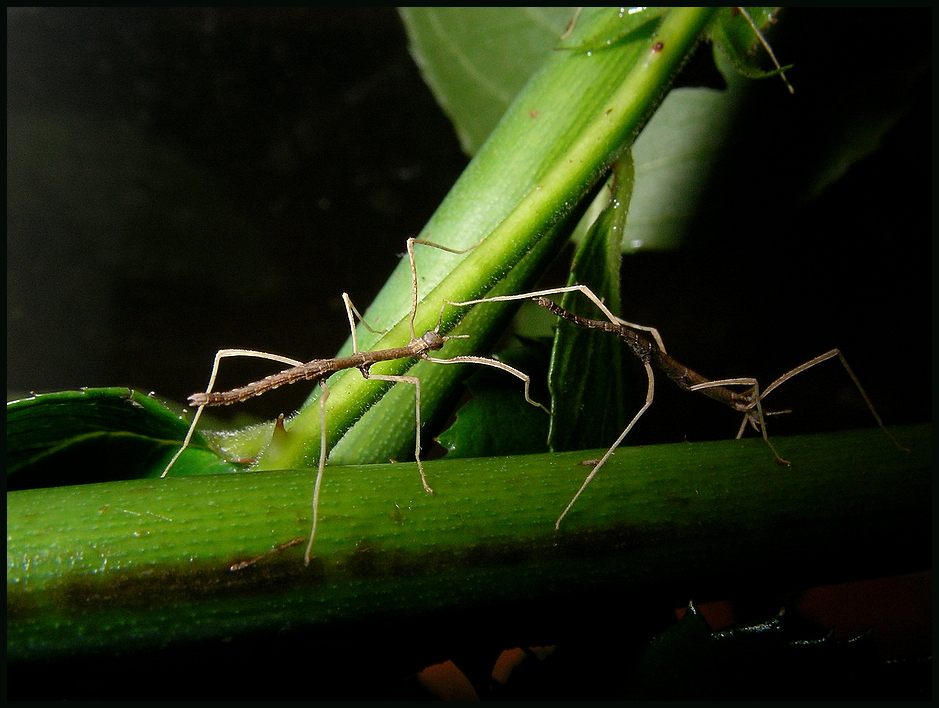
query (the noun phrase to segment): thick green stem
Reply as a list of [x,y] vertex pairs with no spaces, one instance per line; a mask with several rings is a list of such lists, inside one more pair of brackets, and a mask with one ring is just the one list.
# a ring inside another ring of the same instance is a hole
[[8,495],[8,656],[15,660],[34,660],[93,651],[177,645],[252,631],[334,627],[365,618],[401,620],[527,599],[540,602],[559,596],[589,597],[600,588],[621,593],[658,590],[682,602],[754,584],[793,587],[928,568],[930,557],[931,426],[893,429],[910,452],[901,452],[877,429],[774,440],[781,453],[795,461],[791,468],[776,466],[762,439],[628,448],[618,451],[555,533],[554,521],[589,469],[579,464],[592,452],[445,461],[426,465],[437,481],[437,495],[421,492],[414,464],[328,468],[313,562],[304,568],[301,542],[281,549],[238,571],[231,567],[308,533],[311,478],[309,470],[124,482],[15,492]]

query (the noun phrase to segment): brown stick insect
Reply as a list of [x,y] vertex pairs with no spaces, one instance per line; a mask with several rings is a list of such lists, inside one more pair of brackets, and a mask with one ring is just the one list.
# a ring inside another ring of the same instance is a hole
[[[407,251],[410,264],[412,287],[412,302],[409,316],[410,340],[405,346],[360,352],[355,323],[356,316],[370,332],[380,333],[369,326],[353,305],[347,293],[342,294],[351,331],[353,354],[343,357],[313,360],[304,362],[274,354],[246,349],[222,349],[216,353],[206,392],[192,394],[188,399],[197,409],[182,445],[167,465],[160,477],[165,477],[189,444],[205,407],[234,404],[268,392],[282,386],[305,380],[319,384],[323,392],[320,398],[320,448],[317,472],[311,504],[312,517],[310,534],[303,561],[308,565],[317,526],[319,498],[327,459],[326,442],[327,427],[325,406],[329,391],[326,381],[334,373],[355,367],[367,379],[407,383],[415,386],[415,457],[424,490],[432,494],[421,459],[420,381],[417,377],[373,374],[369,367],[378,362],[400,359],[420,359],[439,364],[475,363],[498,368],[515,376],[523,382],[525,399],[532,405],[548,410],[529,396],[530,376],[496,359],[465,355],[444,359],[432,357],[429,352],[441,350],[449,339],[465,338],[470,335],[443,335],[439,332],[443,311],[442,304],[437,326],[418,337],[415,332],[415,320],[418,301],[417,276],[414,255],[414,244],[421,244],[457,254],[466,253],[417,238],[408,238]],[[213,391],[221,361],[230,357],[247,357],[268,359],[291,367],[265,378],[222,393]]]
[[[667,353],[661,336],[655,328],[632,323],[615,316],[597,295],[584,285],[573,285],[521,294],[450,303],[456,306],[467,306],[496,301],[532,300],[557,316],[581,327],[609,332],[621,338],[645,368],[648,384],[645,402],[616,440],[593,468],[555,523],[556,530],[586,488],[653,402],[655,388],[653,367],[663,372],[682,389],[691,392],[699,392],[730,407],[744,415],[736,437],[741,438],[748,424],[760,433],[779,464],[790,465],[789,461],[781,457],[769,439],[766,427],[766,416],[774,413],[764,412],[762,401],[781,384],[822,362],[838,358],[860,393],[878,425],[900,450],[905,450],[887,430],[864,389],[839,349],[832,349],[786,372],[761,391],[758,381],[751,377],[745,377],[711,380],[680,363]],[[579,291],[597,306],[607,320],[593,320],[571,313],[546,296]],[[739,391],[733,390],[728,386],[748,386],[747,390]]]

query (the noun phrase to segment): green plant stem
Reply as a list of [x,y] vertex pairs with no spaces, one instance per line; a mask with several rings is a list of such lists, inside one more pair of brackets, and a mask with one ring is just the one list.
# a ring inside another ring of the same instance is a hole
[[329,467],[313,562],[304,568],[301,543],[266,556],[241,571],[230,567],[309,532],[310,470],[125,482],[13,492],[8,495],[8,656],[14,660],[36,660],[100,650],[175,646],[258,631],[334,627],[354,619],[403,619],[566,596],[588,600],[600,587],[620,593],[659,590],[680,603],[762,583],[792,588],[921,569],[930,563],[931,425],[892,429],[909,452],[898,451],[878,429],[775,439],[779,451],[796,464],[778,467],[760,439],[619,449],[556,533],[553,522],[588,471],[580,464],[591,452],[427,463],[438,482],[438,494],[426,496],[414,483],[414,464]]
[[[436,326],[444,300],[459,301],[529,289],[564,242],[566,222],[623,149],[627,148],[655,107],[713,15],[714,8],[675,8],[666,13],[660,24],[631,40],[594,52],[556,51],[528,83],[420,236],[453,249],[473,249],[462,256],[427,249],[418,262],[422,301],[429,304],[419,310],[416,325],[417,335]],[[366,380],[355,370],[332,377],[327,412],[329,432],[327,441],[333,463],[376,462],[405,455],[413,440],[413,393],[400,386],[376,406],[390,385]],[[406,262],[396,271],[367,314],[373,326],[391,328],[379,337],[361,334],[362,348],[381,349],[402,345],[410,339],[406,317],[411,299],[409,274]],[[514,307],[493,304],[470,314],[456,308],[444,308],[441,333],[468,334],[470,339],[450,341],[441,355],[445,358],[469,353],[486,354]],[[289,437],[261,456],[257,469],[276,469],[310,465],[319,453],[319,407],[314,396],[288,424]],[[458,368],[401,360],[375,365],[375,373],[400,376],[413,366],[412,375],[421,379],[425,418],[429,420],[452,395],[461,375]]]

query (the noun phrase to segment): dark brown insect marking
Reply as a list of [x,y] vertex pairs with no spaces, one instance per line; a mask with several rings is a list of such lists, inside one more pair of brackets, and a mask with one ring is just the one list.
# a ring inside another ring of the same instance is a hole
[[664,48],[664,43],[662,42],[656,42],[652,47],[652,51],[655,52],[659,52],[663,50]]

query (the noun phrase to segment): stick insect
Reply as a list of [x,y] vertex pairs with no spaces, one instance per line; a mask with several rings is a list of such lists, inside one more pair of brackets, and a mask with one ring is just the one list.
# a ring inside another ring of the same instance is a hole
[[[415,334],[415,322],[418,300],[417,276],[414,253],[414,244],[426,245],[456,254],[465,253],[468,249],[460,251],[417,238],[408,238],[407,251],[411,270],[412,296],[409,318],[410,343],[400,347],[363,352],[359,350],[355,317],[371,332],[380,334],[368,325],[353,305],[347,293],[342,294],[351,331],[353,354],[343,357],[312,360],[306,363],[283,356],[247,349],[223,349],[216,353],[206,391],[189,396],[189,403],[198,407],[182,444],[160,476],[165,477],[189,444],[205,407],[234,404],[283,386],[304,380],[312,380],[321,387],[320,408],[320,448],[317,472],[311,504],[312,517],[310,534],[303,560],[308,566],[317,525],[319,497],[326,463],[326,401],[330,393],[326,381],[333,373],[357,367],[365,379],[407,383],[415,386],[415,457],[424,491],[433,493],[426,476],[420,454],[420,382],[417,377],[401,375],[383,375],[370,372],[370,367],[379,362],[400,359],[420,359],[441,364],[475,363],[494,367],[514,375],[524,383],[524,397],[532,405],[548,410],[530,397],[530,376],[503,362],[489,358],[467,355],[444,359],[432,357],[427,353],[439,350],[451,339],[466,338],[470,335],[441,335],[439,331],[445,305],[442,305],[436,326],[419,337]],[[241,356],[266,359],[285,364],[291,367],[257,381],[225,392],[212,391],[222,359]]]
[[[645,368],[648,384],[645,402],[616,440],[593,468],[555,523],[556,529],[601,468],[612,455],[641,417],[651,405],[654,397],[654,367],[663,372],[683,390],[701,393],[730,407],[744,415],[736,437],[741,438],[748,424],[760,433],[779,464],[790,465],[789,461],[781,457],[769,439],[766,428],[766,417],[777,412],[763,412],[762,400],[784,382],[820,363],[838,357],[860,393],[878,425],[900,450],[904,450],[886,428],[864,389],[839,349],[832,349],[792,369],[778,378],[761,391],[757,379],[749,377],[710,380],[680,363],[667,353],[661,336],[655,328],[631,323],[614,315],[596,294],[584,285],[574,285],[527,293],[451,303],[456,306],[467,306],[496,301],[532,300],[557,316],[581,327],[609,332],[620,337]],[[584,318],[566,310],[546,296],[578,291],[595,303],[608,321]],[[733,391],[728,386],[749,386],[745,391]],[[639,332],[649,333],[651,340]]]

